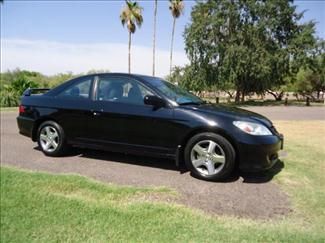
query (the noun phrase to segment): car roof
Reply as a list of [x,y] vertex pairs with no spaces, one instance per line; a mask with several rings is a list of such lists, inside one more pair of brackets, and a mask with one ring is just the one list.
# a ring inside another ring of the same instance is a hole
[[[153,78],[159,78],[161,77],[156,77],[148,75],[128,73],[111,72],[101,73],[89,74],[89,77],[90,76],[94,76],[99,75],[99,76],[103,75],[120,76],[131,77],[135,78],[146,79],[145,81],[149,83],[150,83],[150,79]],[[88,76],[88,75],[84,75],[84,76]]]
[[[150,85],[148,86],[155,90],[155,86],[151,80],[151,79],[155,78],[159,78],[158,77],[148,76],[150,75],[134,74],[125,73],[113,72],[103,72],[101,73],[86,74],[84,75],[78,76],[67,81],[52,89],[45,94],[50,95],[55,94],[58,92],[68,86],[72,83],[76,81],[77,79],[82,78],[90,77],[101,76],[119,76],[133,78],[140,81],[145,84]],[[159,90],[158,93],[160,93]]]

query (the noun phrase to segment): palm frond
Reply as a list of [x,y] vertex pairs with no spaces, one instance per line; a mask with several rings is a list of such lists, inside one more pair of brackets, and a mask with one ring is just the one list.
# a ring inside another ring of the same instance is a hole
[[169,8],[173,17],[176,18],[177,18],[183,13],[184,9],[184,5],[183,0],[168,0],[170,1],[170,5]]
[[122,10],[120,17],[121,22],[123,26],[126,24],[129,31],[129,32],[134,33],[136,30],[136,26],[141,27],[142,23],[143,23],[142,10],[143,10],[139,5],[137,2],[129,1],[131,0],[126,0],[126,4],[124,8]]

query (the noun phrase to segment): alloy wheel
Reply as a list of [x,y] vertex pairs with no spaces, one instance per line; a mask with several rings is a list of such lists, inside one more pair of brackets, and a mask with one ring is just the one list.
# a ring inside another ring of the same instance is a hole
[[48,125],[47,125],[43,127],[40,132],[40,143],[43,150],[47,152],[52,152],[56,150],[59,144],[59,134],[56,128],[52,126]]
[[204,175],[214,175],[220,172],[223,168],[225,166],[226,158],[224,150],[215,142],[211,140],[204,140],[196,143],[193,147],[191,151],[191,162],[195,169],[200,173]]

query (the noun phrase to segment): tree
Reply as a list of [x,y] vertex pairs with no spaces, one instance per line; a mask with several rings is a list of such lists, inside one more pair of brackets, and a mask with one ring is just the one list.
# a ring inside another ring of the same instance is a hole
[[183,82],[184,72],[185,68],[178,66],[174,66],[172,70],[172,73],[171,74],[166,76],[166,80],[175,84],[179,84]]
[[109,73],[110,72],[109,69],[93,69],[89,70],[86,74],[94,74],[105,73]]
[[0,106],[3,107],[13,107],[18,105],[19,101],[18,97],[17,92],[14,91],[10,86],[10,85],[5,84],[0,91]]
[[0,80],[1,80],[1,84],[9,84],[9,85],[13,82],[19,79],[26,79],[35,83],[42,84],[46,78],[46,76],[38,72],[23,70],[21,70],[18,68],[11,71],[9,70],[5,72],[1,73]]
[[32,81],[25,76],[21,76],[16,80],[12,82],[10,86],[11,90],[15,92],[19,95],[23,95],[21,94],[28,88],[37,88],[38,86],[38,84]]
[[131,35],[135,33],[136,29],[136,26],[140,28],[143,22],[142,11],[142,9],[137,2],[129,1],[131,0],[126,0],[126,4],[122,11],[120,15],[120,19],[123,26],[127,26],[128,31],[129,35],[128,48],[128,71],[130,74],[131,70]]
[[154,23],[153,40],[153,65],[152,76],[155,76],[155,55],[156,39],[156,26],[157,10],[157,0],[155,0],[154,3]]
[[313,71],[313,74],[314,78],[311,78],[311,83],[313,87],[313,92],[314,90],[317,94],[317,99],[321,98],[320,97],[320,92],[325,92],[325,41],[323,40],[318,40],[315,50],[314,60],[313,60],[312,64],[309,68]]
[[54,87],[66,81],[76,77],[82,74],[74,74],[71,72],[67,72],[65,73],[59,73],[52,76],[48,77],[48,87]]
[[180,17],[180,16],[183,12],[184,6],[184,4],[182,0],[168,0],[170,1],[170,5],[169,8],[171,12],[173,19],[173,23],[171,41],[170,58],[170,75],[172,71],[172,65],[173,49],[174,37],[175,29],[176,19]]
[[210,0],[203,2],[198,2],[191,12],[191,24],[186,27],[184,35],[186,46],[186,52],[196,72],[204,73],[207,86],[214,86],[223,87],[225,83],[232,83],[236,89],[236,101],[243,100],[246,94],[252,92],[263,93],[267,90],[279,87],[284,84],[288,76],[292,76],[298,71],[293,65],[306,61],[310,50],[315,44],[314,31],[314,23],[300,24],[299,21],[304,13],[296,13],[296,7],[289,1],[276,0],[270,1],[256,0],[240,0],[236,1],[222,0],[216,1]]
[[[323,65],[321,66],[316,67],[313,71],[311,68],[301,68],[297,74],[295,81],[293,84],[293,90],[300,95],[310,97],[315,100],[320,98],[320,91],[324,92],[325,90],[325,70],[324,72],[325,66],[324,67],[325,62],[325,59],[323,54],[322,58],[318,58],[319,64],[317,65]],[[314,95],[316,92],[316,98]]]
[[19,104],[19,99],[23,92],[28,88],[35,88],[39,87],[39,83],[38,83],[32,80],[38,80],[41,75],[40,73],[34,72],[25,71],[25,70],[21,71],[17,69],[12,72],[7,72],[4,76],[2,75],[1,79],[6,78],[9,80],[1,87],[0,94],[0,105],[3,106],[7,107],[16,106]]

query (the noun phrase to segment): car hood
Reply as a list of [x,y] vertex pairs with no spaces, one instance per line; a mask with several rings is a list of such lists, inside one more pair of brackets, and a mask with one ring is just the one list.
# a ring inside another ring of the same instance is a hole
[[182,106],[182,108],[187,109],[194,110],[198,112],[208,113],[208,114],[220,116],[227,116],[232,118],[235,120],[251,120],[260,122],[265,125],[269,127],[273,126],[272,125],[272,122],[267,118],[257,113],[253,112],[243,109],[235,107],[231,107],[222,105],[208,104],[204,104],[200,105],[190,105]]

